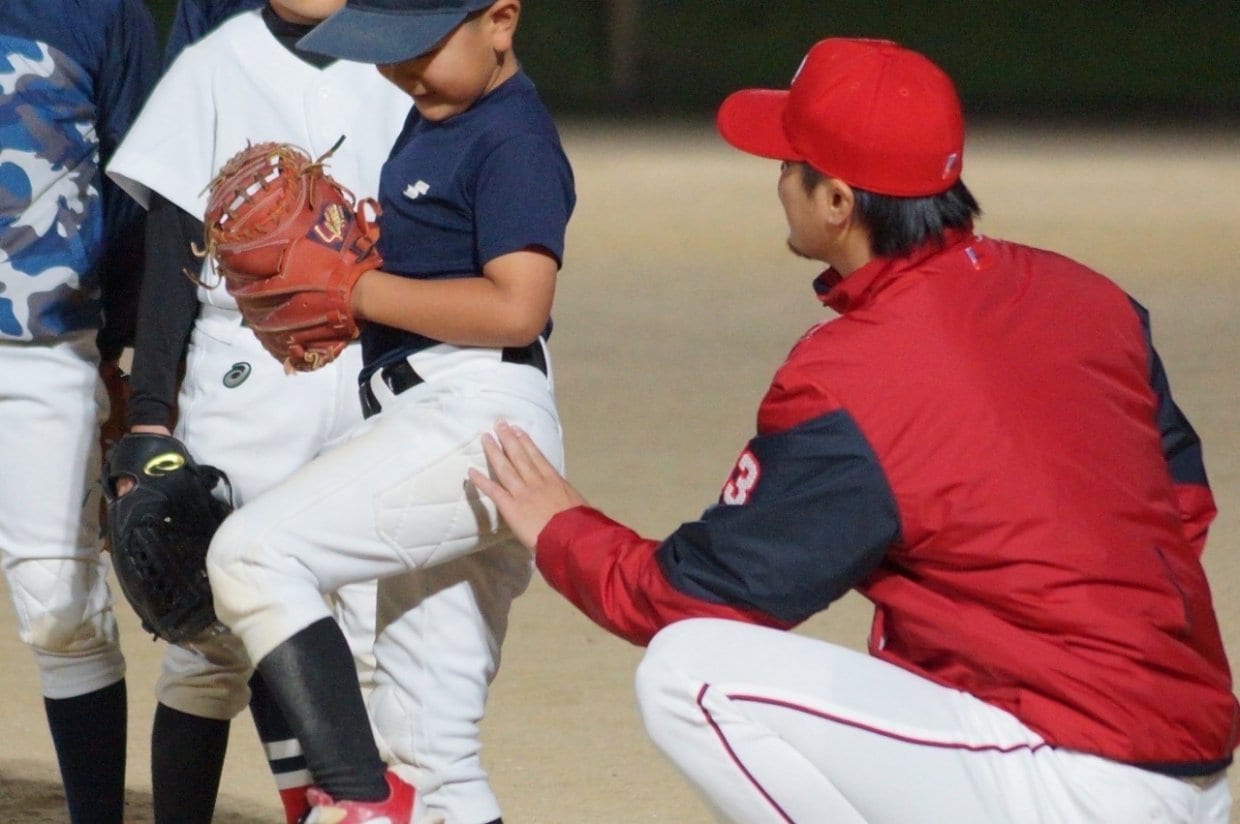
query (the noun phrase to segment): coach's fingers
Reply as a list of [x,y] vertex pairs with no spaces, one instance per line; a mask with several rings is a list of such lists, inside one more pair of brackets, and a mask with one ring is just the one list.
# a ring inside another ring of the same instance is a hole
[[514,484],[518,485],[520,490],[510,487],[509,491],[519,498],[538,498],[545,502],[554,503],[565,509],[584,504],[584,498],[572,487],[561,473],[546,457],[526,431],[502,421],[496,425],[496,436],[515,477]]
[[481,437],[481,443],[490,471],[490,476],[501,484],[506,491],[510,491],[521,484],[521,475],[507,455],[505,449],[495,437],[488,433],[484,433]]
[[511,505],[512,495],[500,484],[473,467],[467,471],[469,480],[481,493],[495,502],[502,515],[505,509]]
[[525,430],[500,420],[495,427],[496,435],[508,459],[521,478],[529,482],[554,477],[561,477]]
[[531,552],[535,550],[538,536],[555,512],[543,510],[536,500],[532,501],[527,497],[519,498],[511,492],[500,482],[488,477],[477,469],[471,468],[468,472],[469,479],[478,491],[493,501],[500,516],[518,540]]
[[483,434],[482,443],[490,469],[490,477],[475,469],[470,470],[469,477],[479,491],[493,501],[501,516],[519,540],[530,549],[534,549],[539,535],[551,519],[561,512],[585,504],[584,500],[542,454],[525,433],[515,427],[501,424],[496,426],[496,435]]
[[537,537],[553,513],[544,515],[536,499],[530,496],[528,486],[513,465],[500,442],[487,432],[481,439],[483,449],[487,459],[490,476],[475,468],[468,469],[469,480],[479,492],[493,501],[500,516],[520,542],[531,551],[535,549]]

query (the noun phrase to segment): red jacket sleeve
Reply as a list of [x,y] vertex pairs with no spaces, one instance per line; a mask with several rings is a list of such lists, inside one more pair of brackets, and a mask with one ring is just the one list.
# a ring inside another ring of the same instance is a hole
[[670,586],[654,554],[660,542],[642,538],[633,531],[591,508],[578,507],[556,515],[542,531],[537,542],[536,563],[548,583],[590,618],[605,629],[637,645],[646,645],[658,630],[676,621],[696,617],[713,617],[786,628],[790,626],[758,612],[706,601],[687,595]]

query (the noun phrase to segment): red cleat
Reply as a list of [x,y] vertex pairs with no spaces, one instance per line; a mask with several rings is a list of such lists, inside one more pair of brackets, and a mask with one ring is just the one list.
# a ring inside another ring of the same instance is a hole
[[384,801],[367,802],[343,800],[335,801],[325,792],[316,788],[310,788],[306,795],[311,809],[303,824],[411,824],[414,809],[415,789],[390,770],[385,774],[390,793]]

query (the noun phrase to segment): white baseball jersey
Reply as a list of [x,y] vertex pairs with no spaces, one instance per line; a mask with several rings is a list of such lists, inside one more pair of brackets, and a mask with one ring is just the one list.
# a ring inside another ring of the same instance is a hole
[[[361,198],[377,193],[380,169],[411,105],[409,99],[379,76],[373,66],[340,60],[320,70],[291,54],[268,31],[258,12],[247,12],[229,20],[205,38],[182,52],[161,80],[107,169],[109,175],[145,206],[152,189],[191,215],[201,218],[206,210],[208,185],[225,162],[248,144],[273,141],[294,143],[316,158],[330,150],[342,136],[346,139],[328,161],[328,172]],[[203,289],[199,298],[212,305],[235,309],[236,304],[223,288]]]

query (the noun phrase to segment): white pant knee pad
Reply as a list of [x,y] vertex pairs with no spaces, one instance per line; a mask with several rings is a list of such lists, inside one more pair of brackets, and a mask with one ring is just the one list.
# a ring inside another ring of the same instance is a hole
[[212,540],[206,560],[206,565],[218,619],[241,639],[252,663],[256,665],[275,647],[299,631],[323,618],[333,617],[326,601],[316,596],[317,587],[313,577],[295,560],[267,550],[262,540],[256,537],[266,531],[247,516],[247,507],[241,507],[225,519]]
[[33,649],[37,662],[44,696],[55,699],[79,696],[108,686],[124,677],[125,667],[118,640],[118,631],[105,578],[107,567],[97,559],[31,559],[13,565],[8,571],[9,587],[17,614],[20,639]]

